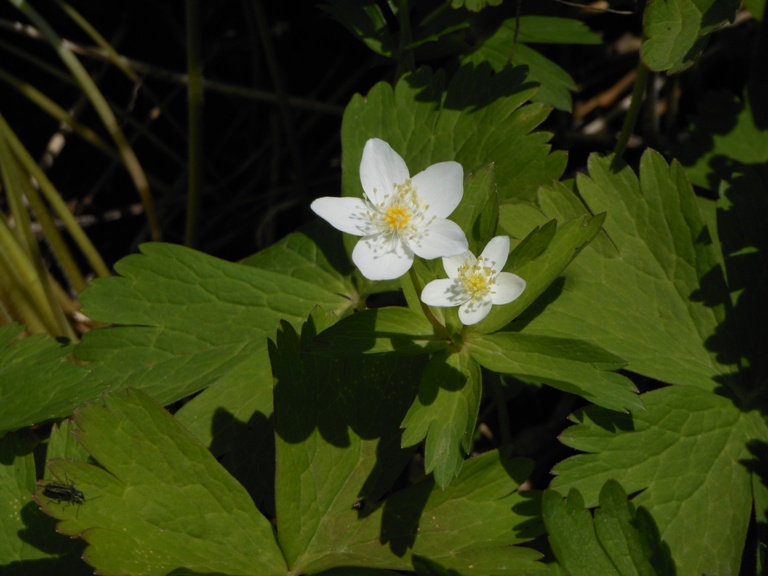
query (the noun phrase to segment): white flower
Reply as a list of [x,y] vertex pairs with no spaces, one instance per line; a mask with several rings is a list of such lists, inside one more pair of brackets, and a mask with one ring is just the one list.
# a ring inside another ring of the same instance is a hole
[[366,141],[360,167],[360,178],[365,195],[364,199],[349,197],[342,198],[326,197],[315,200],[311,205],[313,211],[341,231],[362,237],[353,250],[352,259],[365,277],[372,280],[384,280],[398,278],[410,269],[415,255],[428,259],[459,254],[467,250],[468,245],[465,234],[459,226],[446,218],[457,206],[463,195],[463,168],[459,163],[451,161],[435,164],[411,178],[404,160],[384,141],[376,138]]
[[459,306],[459,318],[464,325],[476,324],[486,317],[492,305],[501,305],[509,303],[518,298],[526,287],[526,281],[514,274],[501,271],[507,261],[510,243],[509,236],[497,236],[488,243],[478,259],[469,251],[453,257],[443,258],[443,265],[449,278],[431,281],[424,287],[420,299],[429,306],[446,307]]

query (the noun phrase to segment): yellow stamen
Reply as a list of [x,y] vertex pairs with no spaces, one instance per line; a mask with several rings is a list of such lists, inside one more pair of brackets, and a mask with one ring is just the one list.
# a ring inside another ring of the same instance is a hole
[[492,266],[484,265],[484,258],[480,258],[473,266],[465,265],[459,268],[458,273],[459,278],[465,290],[473,299],[477,298],[481,298],[490,292],[496,280]]
[[412,217],[410,210],[405,206],[401,204],[393,204],[386,208],[383,218],[387,225],[394,230],[400,231],[407,226]]

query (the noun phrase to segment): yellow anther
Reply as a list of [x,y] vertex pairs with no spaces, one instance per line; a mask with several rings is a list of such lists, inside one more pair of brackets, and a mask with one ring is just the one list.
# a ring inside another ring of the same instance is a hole
[[393,204],[386,208],[386,211],[384,215],[384,220],[389,227],[395,230],[401,230],[408,225],[412,217],[410,210],[405,206],[401,204]]

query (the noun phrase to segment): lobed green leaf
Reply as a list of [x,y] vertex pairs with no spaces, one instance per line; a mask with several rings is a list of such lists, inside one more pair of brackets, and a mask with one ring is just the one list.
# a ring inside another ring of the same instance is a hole
[[429,322],[421,311],[417,312],[403,307],[367,309],[347,317],[322,332],[314,338],[307,352],[318,355],[337,357],[353,357],[363,354],[377,354],[395,352],[399,355],[421,355],[445,348],[447,341],[444,335],[436,334],[434,326]]
[[673,73],[678,72],[692,65],[707,43],[709,34],[729,21],[733,20],[740,5],[740,0],[666,0],[649,2],[644,13],[644,33],[646,38],[641,51],[642,60],[651,70]]
[[62,345],[46,335],[37,335],[17,340],[23,329],[16,324],[0,325],[0,399],[0,437],[9,432],[53,419],[67,416],[84,401],[96,398],[106,387],[105,383],[90,375],[88,369],[74,364],[68,358],[72,351],[72,346]]
[[[668,166],[657,152],[648,151],[642,156],[640,179],[625,165],[612,166],[612,159],[593,156],[589,162],[590,175],[578,178],[579,193],[590,213],[606,212],[604,231],[571,264],[560,279],[517,319],[528,333],[589,340],[626,360],[628,370],[666,382],[714,389],[720,375],[728,374],[734,368],[720,363],[716,349],[708,350],[704,343],[714,347],[715,341],[709,340],[723,320],[725,304],[729,296],[716,280],[721,268],[692,190],[679,164]],[[541,189],[540,200],[543,211],[548,215],[566,219],[582,213],[586,208],[563,185]],[[507,226],[516,224],[507,211]]]
[[591,402],[609,409],[621,411],[642,409],[642,402],[633,383],[623,376],[609,371],[619,369],[626,364],[621,359],[593,345],[583,341],[511,332],[500,332],[495,334],[472,336],[468,341],[470,354],[479,364],[490,370],[549,385],[567,392],[579,395]]
[[403,433],[402,442],[403,447],[413,446],[425,439],[425,472],[433,473],[436,483],[442,488],[447,487],[461,469],[465,457],[470,451],[482,393],[482,380],[479,365],[465,352],[447,350],[432,355],[421,377],[418,395],[402,422]]
[[579,489],[589,506],[597,505],[599,488],[609,479],[615,479],[630,493],[639,493],[633,502],[649,512],[658,527],[661,540],[668,544],[679,574],[720,573],[738,573],[752,506],[750,471],[747,464],[752,458],[747,447],[750,442],[766,442],[768,429],[763,418],[755,413],[742,412],[727,398],[691,386],[674,386],[643,394],[642,398],[647,410],[625,415],[595,407],[578,412],[573,419],[579,424],[563,432],[560,439],[568,445],[586,453],[569,458],[555,467],[552,488],[559,490]]
[[72,460],[52,460],[48,465],[55,476],[72,483],[84,494],[85,502],[81,504],[50,500],[40,487],[34,496],[45,512],[59,519],[58,530],[67,535],[84,538],[88,543],[84,559],[100,573],[134,573],[164,575],[176,569],[203,573],[285,575],[285,562],[274,538],[270,522],[260,514],[246,490],[220,466],[212,454],[162,408],[142,392],[128,389],[107,396],[104,405],[91,404],[79,409],[75,415],[78,440],[100,466]]
[[[521,254],[513,251],[504,270],[518,275],[526,281],[526,288],[519,298],[507,305],[493,307],[487,317],[476,325],[467,328],[466,332],[492,333],[505,326],[519,315],[543,294],[569,264],[600,230],[605,216],[604,213],[593,218],[585,214],[579,218],[575,218],[561,225],[554,231],[548,226],[533,231],[521,248],[527,254]],[[539,254],[534,258],[528,259],[531,252]],[[519,263],[519,268],[512,268]]]
[[486,66],[463,66],[457,72],[446,89],[444,73],[422,68],[400,80],[394,88],[384,83],[379,83],[365,96],[355,96],[347,107],[342,124],[343,157],[342,188],[344,196],[362,196],[359,169],[364,144],[369,138],[378,137],[388,142],[405,160],[412,176],[436,162],[451,160],[461,163],[466,173],[474,173],[493,163],[499,198],[533,198],[539,184],[559,178],[565,167],[565,154],[558,152],[550,154],[549,133],[532,131],[547,117],[549,110],[538,104],[523,105],[535,92],[533,85],[524,83],[523,71],[509,69],[495,74]]
[[[414,452],[401,449],[399,425],[415,392],[414,374],[420,373],[424,362],[423,358],[357,356],[353,358],[332,359],[302,354],[300,339],[286,323],[279,332],[270,352],[275,380],[276,480],[276,507],[280,528],[278,535],[281,547],[291,570],[296,574],[352,564],[345,549],[354,535],[357,501],[362,510],[374,507],[395,480]],[[363,566],[388,568],[390,563],[383,561],[390,553],[382,546]]]
[[169,403],[212,384],[265,347],[267,336],[274,332],[281,318],[300,323],[316,305],[341,313],[350,306],[350,299],[336,290],[338,283],[318,283],[270,271],[228,262],[179,246],[168,244],[146,244],[141,247],[143,255],[133,255],[122,260],[115,266],[121,276],[98,280],[82,296],[85,313],[97,320],[122,325],[90,332],[75,351],[80,359],[89,361],[93,377],[109,383],[111,390],[130,385],[145,390],[161,403]]
[[595,573],[620,576],[662,576],[675,574],[674,567],[658,539],[658,531],[642,509],[637,511],[618,482],[609,479],[602,488],[600,494],[600,507],[594,511],[594,520],[581,495],[575,488],[570,490],[565,501],[555,490],[548,490],[543,494],[542,510],[551,545],[562,566],[573,576],[589,576]]

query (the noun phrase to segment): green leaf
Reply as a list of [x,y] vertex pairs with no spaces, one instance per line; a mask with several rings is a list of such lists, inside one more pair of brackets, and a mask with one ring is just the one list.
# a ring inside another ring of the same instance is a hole
[[489,66],[464,66],[457,71],[446,90],[444,74],[423,68],[401,79],[394,89],[388,84],[378,83],[365,97],[356,95],[347,107],[342,124],[343,161],[342,188],[344,196],[362,196],[359,169],[364,144],[369,138],[378,137],[388,142],[405,160],[412,176],[436,162],[451,160],[461,163],[466,174],[477,172],[493,163],[499,198],[523,198],[532,200],[539,185],[559,178],[565,169],[566,154],[559,152],[550,155],[549,133],[532,131],[547,118],[549,110],[539,104],[524,104],[536,90],[531,84],[525,84],[522,71],[509,69],[493,75]]
[[641,576],[652,576],[675,575],[675,569],[668,552],[660,541],[658,531],[653,521],[644,509],[636,510],[633,504],[627,501],[627,495],[617,481],[609,480],[603,487],[600,494],[600,508],[594,511],[594,520],[596,533],[604,549],[621,574],[629,574]]
[[[260,508],[268,514],[274,515],[274,435],[271,422],[272,410],[272,376],[266,344],[266,337],[272,333],[265,330],[265,338],[256,342],[254,352],[244,357],[210,386],[185,404],[176,414],[176,418],[209,447],[222,465],[244,485]],[[243,260],[242,264],[281,274],[305,282],[310,282],[327,291],[347,297],[350,308],[359,298],[347,277],[352,271],[352,266],[344,253],[340,236],[328,234],[324,222],[316,221],[288,235],[268,248]]]
[[595,533],[591,515],[584,505],[584,501],[578,491],[571,489],[566,500],[555,490],[545,490],[542,499],[542,511],[553,552],[563,567],[574,576],[584,576],[594,574],[609,576],[621,576],[606,556]]
[[274,433],[271,420],[273,409],[272,375],[266,346],[257,350],[247,359],[225,374],[211,386],[187,402],[175,415],[176,419],[207,446],[220,463],[244,486],[260,509],[267,515],[274,516]]
[[[589,175],[578,179],[579,192],[591,213],[606,212],[604,231],[569,266],[560,280],[518,319],[527,333],[588,340],[628,361],[628,370],[666,382],[714,389],[718,374],[728,374],[733,368],[720,365],[714,350],[709,352],[704,344],[716,331],[724,316],[724,303],[729,296],[717,287],[718,260],[701,217],[695,196],[679,164],[668,166],[657,152],[648,151],[642,156],[639,179],[627,166],[611,167],[611,159],[593,156],[589,163]],[[550,217],[569,218],[585,209],[564,186],[542,188],[540,201],[543,211]]]
[[632,503],[627,502],[627,496],[618,482],[609,479],[602,488],[600,494],[600,508],[595,510],[594,518],[584,506],[584,500],[576,489],[571,489],[565,502],[555,490],[548,490],[543,494],[542,509],[551,545],[560,563],[574,576],[590,576],[594,574],[611,574],[626,576],[661,576],[675,574],[674,566],[660,545],[658,532],[644,510],[636,510]]
[[466,179],[464,196],[455,211],[451,214],[450,219],[457,223],[465,232],[469,243],[469,250],[476,254],[480,252],[496,231],[498,223],[498,198],[494,176],[495,170],[492,164],[467,175]]
[[[66,459],[85,460],[88,456],[87,452],[75,439],[74,432],[75,428],[71,419],[66,419],[52,425],[45,452],[46,459]],[[47,479],[53,478],[45,468],[43,477]]]
[[461,576],[457,571],[447,569],[435,562],[417,555],[413,555],[413,566],[416,572],[420,576]]
[[328,234],[328,224],[318,219],[311,222],[266,248],[242,260],[242,264],[281,274],[302,281],[311,283],[329,292],[334,292],[348,298],[351,303],[358,298],[348,277],[353,273],[353,266],[350,260],[344,256],[341,236]]
[[[533,463],[523,458],[509,459],[505,452],[492,451],[466,461],[461,472],[448,488],[442,489],[429,479],[394,494],[384,504],[362,520],[357,528],[355,552],[364,558],[370,549],[384,545],[394,557],[408,560],[411,554],[426,558],[446,568],[460,573],[493,576],[546,573],[546,566],[537,562],[539,552],[517,545],[541,534],[543,528],[538,517],[540,503],[538,493],[515,490],[531,473]],[[402,562],[392,567],[411,569]]]
[[543,383],[568,392],[580,395],[591,402],[609,409],[623,411],[642,408],[642,403],[632,382],[626,378],[609,370],[617,370],[626,364],[621,359],[591,344],[582,341],[521,333],[501,332],[500,333],[474,336],[467,341],[471,356],[482,366],[493,371]]
[[400,573],[387,570],[373,569],[355,567],[353,568],[336,568],[324,571],[318,574],[317,576],[400,576]]
[[692,124],[690,137],[684,145],[674,147],[675,157],[685,166],[687,174],[694,184],[715,191],[719,190],[721,180],[731,180],[737,172],[743,171],[747,166],[756,164],[762,165],[768,162],[768,130],[758,128],[755,123],[755,115],[750,101],[740,102],[732,95],[724,92],[706,94],[697,101],[698,113]]
[[764,14],[766,6],[766,0],[744,0],[743,4],[745,8],[747,8],[758,21],[762,21]]
[[[277,341],[270,351],[275,380],[275,408],[274,419],[277,441],[276,505],[280,528],[278,535],[283,553],[293,573],[306,573],[348,565],[362,565],[373,568],[392,568],[391,553],[382,545],[364,562],[353,562],[348,550],[355,540],[355,520],[378,501],[391,486],[414,452],[401,449],[399,425],[415,392],[413,374],[421,372],[424,362],[423,358],[385,357],[363,357],[331,359],[302,354],[298,337],[290,326],[284,325],[277,335]],[[365,506],[360,513],[352,507],[361,500]]]
[[511,59],[511,64],[515,66],[526,66],[529,70],[527,80],[540,84],[540,89],[530,100],[547,104],[569,113],[572,109],[572,102],[571,93],[577,89],[574,79],[559,65],[525,44],[517,44]]
[[465,457],[470,451],[482,393],[482,383],[479,365],[466,353],[447,350],[432,356],[422,375],[418,396],[401,423],[403,430],[402,446],[413,446],[425,439],[425,472],[434,474],[435,481],[442,488],[447,487],[461,469]]
[[320,5],[321,9],[329,13],[350,32],[364,43],[370,49],[380,55],[391,58],[395,56],[395,41],[388,29],[386,19],[379,5],[371,1],[362,2],[358,0],[327,0],[324,4]]
[[762,392],[768,379],[768,359],[764,352],[768,344],[765,328],[768,323],[768,305],[764,296],[768,291],[768,276],[760,271],[768,270],[768,231],[765,225],[765,215],[768,211],[768,165],[746,169],[743,174],[736,174],[727,186],[721,187],[721,198],[715,204],[717,208],[712,226],[721,251],[733,307],[728,309],[725,319],[707,345],[717,351],[719,362],[738,365],[740,370],[728,382],[747,403],[765,410],[767,397]]
[[34,496],[45,512],[59,519],[58,531],[71,536],[82,536],[87,540],[86,559],[100,573],[135,573],[163,575],[175,570],[205,573],[283,575],[287,569],[268,520],[259,513],[246,491],[219,464],[211,454],[161,407],[140,391],[128,389],[106,397],[104,406],[93,404],[80,409],[75,416],[78,440],[101,466],[70,460],[55,460],[48,463],[56,478],[73,482],[86,498],[82,505],[62,503],[46,497],[40,487]]
[[76,349],[77,357],[89,361],[93,377],[108,382],[113,390],[128,385],[143,389],[161,403],[169,403],[210,385],[264,348],[267,336],[272,334],[281,319],[300,323],[316,305],[342,314],[351,301],[343,294],[306,280],[217,259],[183,247],[169,244],[146,244],[141,247],[143,255],[133,255],[122,260],[115,266],[121,276],[98,280],[81,296],[85,313],[96,320],[115,323],[122,326],[91,331]]
[[653,70],[674,73],[689,67],[707,44],[709,34],[729,21],[733,21],[736,13],[740,6],[740,0],[657,0],[648,3],[644,16],[644,34],[646,39],[642,46],[641,55],[644,63]]
[[[491,333],[507,325],[540,297],[570,263],[600,230],[605,215],[601,214],[595,217],[590,217],[585,210],[582,216],[564,223],[555,231],[548,227],[535,230],[530,235],[539,238],[528,238],[521,249],[526,251],[526,256],[513,251],[504,270],[521,276],[526,282],[526,287],[521,296],[510,304],[493,307],[487,317],[479,323],[466,330],[470,332]],[[531,253],[538,251],[545,242],[547,247],[531,260],[526,257]],[[513,267],[521,261],[519,268]]]
[[489,63],[495,71],[499,72],[509,65],[528,67],[528,79],[541,85],[539,91],[532,97],[533,101],[545,103],[569,112],[573,106],[570,93],[576,89],[576,85],[572,77],[560,66],[529,46],[528,43],[549,43],[594,44],[601,42],[599,36],[591,31],[579,20],[540,16],[524,16],[519,19],[519,29],[517,19],[507,19],[487,38],[481,41],[471,53],[462,58],[462,62],[479,65],[483,62]]
[[561,436],[562,442],[585,453],[568,459],[555,467],[552,488],[566,491],[576,487],[583,495],[588,506],[596,506],[600,489],[607,480],[615,479],[630,493],[639,493],[632,502],[647,509],[658,528],[661,540],[667,544],[679,574],[738,573],[752,508],[751,479],[747,464],[752,458],[747,448],[749,442],[767,442],[768,432],[764,418],[753,412],[743,412],[727,398],[687,385],[659,389],[641,396],[648,411],[634,411],[631,416],[592,407],[577,413],[573,418],[579,425],[567,429]]
[[96,378],[90,377],[87,368],[70,363],[67,358],[72,351],[72,346],[63,346],[44,334],[17,340],[23,330],[16,324],[0,325],[0,399],[0,437],[8,432],[56,418],[66,417],[79,405],[87,400],[96,398],[106,386]]
[[420,355],[445,348],[448,342],[444,336],[435,333],[435,329],[422,313],[400,307],[367,309],[345,318],[321,333],[315,338],[307,351],[313,354],[336,357],[353,357],[363,354],[375,354],[395,352],[399,355]]
[[[547,572],[546,566],[537,562],[540,553],[518,545],[541,534],[542,527],[537,517],[539,508],[538,493],[520,492],[515,489],[530,476],[532,463],[524,459],[511,459],[495,450],[467,461],[459,477],[447,488],[441,489],[430,479],[395,493],[370,511],[367,506],[363,514],[349,508],[339,514],[333,534],[317,536],[328,541],[327,557],[320,556],[311,564],[304,567],[305,574],[325,569],[333,561],[343,561],[345,565],[396,570],[411,570],[413,554],[428,559],[452,570],[484,576],[508,576]],[[319,474],[314,479],[318,482],[325,477]]]
[[83,549],[83,544],[54,533],[54,521],[41,512],[31,496],[35,488],[36,470],[32,439],[27,433],[9,433],[0,439],[0,512],[3,518],[0,542],[0,572],[7,575],[17,574],[44,575],[53,573],[77,575],[92,574],[92,570],[80,559]]
[[451,0],[451,7],[455,9],[463,7],[472,12],[478,12],[489,6],[497,6],[501,4],[502,0]]
[[[545,252],[557,232],[557,220],[546,221],[541,213],[537,212],[538,217],[542,219],[542,225],[534,227],[523,239],[519,241],[510,254],[507,262],[510,270],[518,270],[524,265],[532,261]],[[503,220],[500,229],[508,235],[511,234],[503,228]],[[502,211],[507,207],[503,206]],[[525,223],[528,225],[530,221]]]
[[[570,18],[565,18],[536,15],[528,15],[519,17],[519,30],[518,41],[524,43],[568,44],[593,45],[603,43],[600,35],[590,30],[581,20]],[[502,27],[509,28],[515,26],[515,19],[503,21]]]

